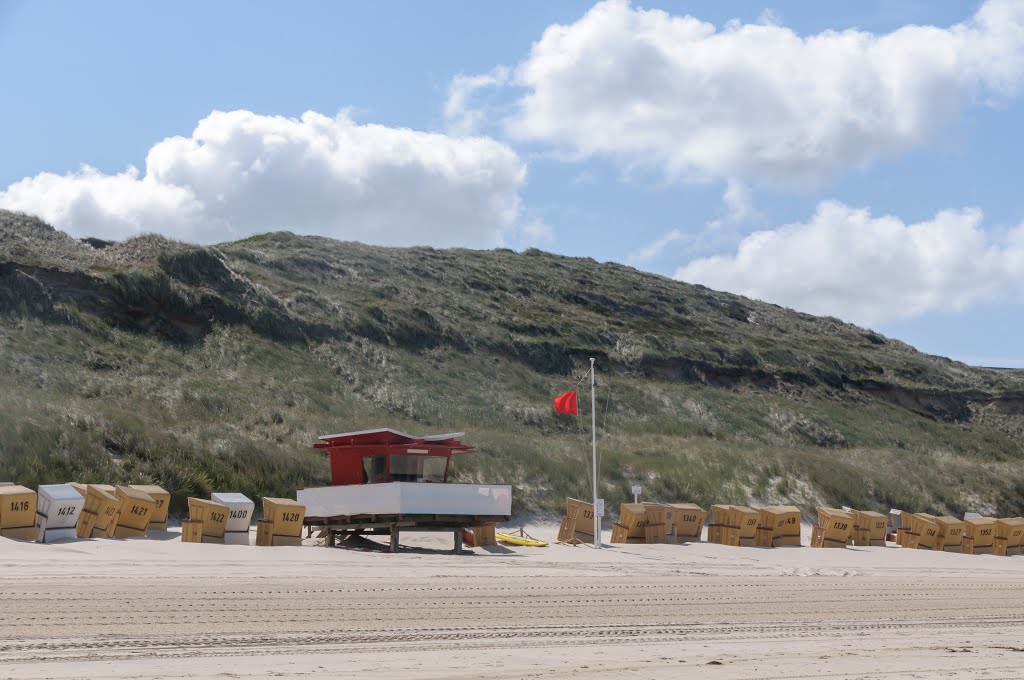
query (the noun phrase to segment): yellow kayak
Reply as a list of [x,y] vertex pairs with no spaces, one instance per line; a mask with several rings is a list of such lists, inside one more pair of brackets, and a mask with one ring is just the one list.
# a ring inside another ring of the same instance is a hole
[[524,536],[519,536],[511,534],[500,533],[496,533],[495,538],[499,541],[515,545],[531,547],[545,547],[548,545],[546,542]]

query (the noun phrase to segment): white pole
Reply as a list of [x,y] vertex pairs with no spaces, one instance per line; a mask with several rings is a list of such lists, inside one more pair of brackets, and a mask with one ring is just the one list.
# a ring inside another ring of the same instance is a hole
[[596,430],[596,385],[595,362],[595,358],[590,358],[592,379],[592,435],[593,457],[593,492],[594,514],[594,547],[600,550],[601,544],[601,535],[600,524],[601,520],[597,512],[598,500],[597,469]]

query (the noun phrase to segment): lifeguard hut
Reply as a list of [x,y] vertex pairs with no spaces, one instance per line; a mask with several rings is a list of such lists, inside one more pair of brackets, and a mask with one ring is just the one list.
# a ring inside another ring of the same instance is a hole
[[330,459],[332,486],[394,482],[419,482],[446,483],[451,455],[475,453],[476,449],[459,441],[464,432],[429,436],[414,436],[387,428],[321,436],[313,447],[326,450]]
[[511,487],[507,485],[455,484],[447,482],[452,456],[475,453],[475,448],[462,442],[463,433],[422,436],[382,428],[321,436],[313,446],[329,455],[332,486],[298,490],[297,500],[306,507],[306,525],[320,530],[328,547],[334,546],[338,537],[350,534],[390,534],[392,551],[397,551],[401,531],[452,531],[457,552],[461,551],[462,529],[488,522],[509,521],[511,514]]

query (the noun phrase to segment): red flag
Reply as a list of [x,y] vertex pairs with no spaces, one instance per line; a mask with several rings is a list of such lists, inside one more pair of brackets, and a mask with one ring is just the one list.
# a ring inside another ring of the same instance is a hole
[[577,391],[570,391],[562,394],[554,399],[554,408],[556,413],[565,414],[578,415],[577,395]]

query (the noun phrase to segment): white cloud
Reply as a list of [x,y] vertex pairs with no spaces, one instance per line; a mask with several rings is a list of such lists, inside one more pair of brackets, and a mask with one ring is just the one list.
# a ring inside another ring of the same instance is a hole
[[641,265],[649,263],[661,257],[670,245],[686,242],[692,248],[708,248],[719,245],[727,239],[735,239],[737,226],[758,214],[753,205],[749,189],[744,183],[734,180],[728,180],[722,199],[725,212],[724,217],[717,217],[706,222],[702,229],[694,234],[689,234],[677,228],[673,228],[660,237],[628,255],[626,259],[627,263],[634,265]]
[[660,257],[668,246],[674,243],[688,240],[688,236],[684,232],[677,228],[673,228],[657,239],[649,243],[631,254],[627,258],[627,263],[635,265],[646,264]]
[[356,124],[344,112],[333,118],[309,111],[299,119],[236,111],[212,113],[200,121],[191,136],[166,138],[149,149],[144,175],[134,168],[109,176],[89,167],[64,175],[44,173],[16,182],[0,193],[0,207],[33,213],[71,233],[117,239],[148,231],[200,242],[216,242],[270,230],[284,230],[392,245],[430,244],[486,247],[525,240],[536,227],[521,224],[519,192],[525,181],[526,165],[512,149],[489,138],[451,136],[368,124]]
[[459,74],[455,76],[450,83],[444,111],[445,120],[451,133],[460,135],[475,134],[486,117],[486,112],[482,109],[473,107],[470,102],[474,94],[483,89],[497,87],[507,83],[510,75],[507,67],[499,65],[486,74],[474,75]]
[[730,178],[779,185],[806,185],[835,173],[861,167],[928,141],[975,96],[1003,97],[1015,95],[1024,76],[1024,1],[990,0],[966,21],[947,28],[909,25],[883,35],[850,29],[800,36],[768,14],[757,24],[729,23],[721,29],[692,17],[633,7],[623,0],[600,2],[573,24],[549,26],[514,73],[513,82],[526,90],[506,125],[514,139],[548,142],[578,158],[600,155],[616,158],[629,166],[654,166],[676,179]]
[[555,235],[551,226],[542,219],[538,218],[523,223],[522,227],[519,230],[519,245],[534,246],[547,246],[553,243]]
[[740,222],[756,214],[753,208],[751,195],[749,187],[743,183],[736,180],[732,179],[727,182],[727,187],[723,195],[723,200],[728,210],[727,216],[730,221]]
[[1024,293],[1024,225],[994,239],[982,227],[982,211],[971,209],[939,211],[932,220],[907,224],[895,216],[874,217],[866,210],[858,210],[837,202],[823,202],[809,221],[751,234],[742,240],[734,254],[697,259],[676,271],[675,278],[789,306],[811,313],[836,316],[866,325],[888,320],[915,317],[932,310],[962,310],[975,303]]

